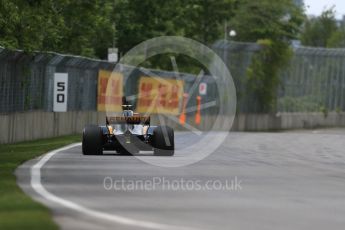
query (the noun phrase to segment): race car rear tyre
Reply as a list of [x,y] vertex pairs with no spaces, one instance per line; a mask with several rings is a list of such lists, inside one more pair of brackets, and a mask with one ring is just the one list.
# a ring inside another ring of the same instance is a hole
[[175,147],[174,142],[174,130],[171,128],[167,126],[159,126],[153,130],[153,139],[154,155],[159,156],[173,156],[174,154]]
[[89,125],[84,128],[83,132],[82,145],[82,151],[84,155],[102,155],[103,153],[103,144],[102,131],[100,127],[95,125]]

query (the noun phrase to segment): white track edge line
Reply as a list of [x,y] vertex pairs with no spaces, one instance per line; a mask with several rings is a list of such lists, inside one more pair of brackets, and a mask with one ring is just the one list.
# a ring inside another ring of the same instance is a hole
[[137,220],[129,218],[93,210],[68,200],[64,199],[53,194],[47,191],[41,183],[41,169],[45,164],[52,157],[59,152],[67,150],[81,145],[81,143],[76,143],[68,146],[51,151],[46,154],[35,164],[31,168],[31,187],[41,196],[47,200],[58,204],[65,207],[85,214],[92,217],[112,222],[119,224],[140,227],[140,228],[169,230],[170,229],[177,229],[190,230],[195,228],[183,227],[163,224],[147,221]]

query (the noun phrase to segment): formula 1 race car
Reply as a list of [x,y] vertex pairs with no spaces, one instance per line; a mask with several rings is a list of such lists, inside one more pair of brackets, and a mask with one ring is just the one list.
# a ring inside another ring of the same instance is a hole
[[112,117],[106,117],[106,125],[103,126],[91,125],[86,126],[83,131],[82,142],[82,151],[84,155],[102,155],[104,150],[114,150],[121,154],[131,155],[139,153],[139,151],[153,151],[154,155],[161,156],[174,156],[174,130],[167,126],[150,126],[150,116],[141,116],[135,113],[131,109],[131,105],[123,105],[123,112],[122,116]]

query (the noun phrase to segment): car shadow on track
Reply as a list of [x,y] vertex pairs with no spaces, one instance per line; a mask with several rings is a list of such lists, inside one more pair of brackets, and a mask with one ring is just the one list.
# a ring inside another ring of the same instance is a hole
[[151,152],[147,152],[132,154],[126,154],[114,152],[105,152],[104,151],[103,156],[153,156],[155,155]]

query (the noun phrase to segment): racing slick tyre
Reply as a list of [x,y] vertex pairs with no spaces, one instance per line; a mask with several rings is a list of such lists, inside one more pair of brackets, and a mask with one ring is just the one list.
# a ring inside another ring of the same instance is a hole
[[83,132],[82,145],[82,151],[84,155],[102,155],[103,153],[103,144],[102,131],[100,127],[95,125],[89,125],[84,128]]
[[175,147],[174,142],[174,130],[171,128],[167,126],[159,126],[153,130],[153,139],[154,155],[159,156],[173,156],[174,154]]

